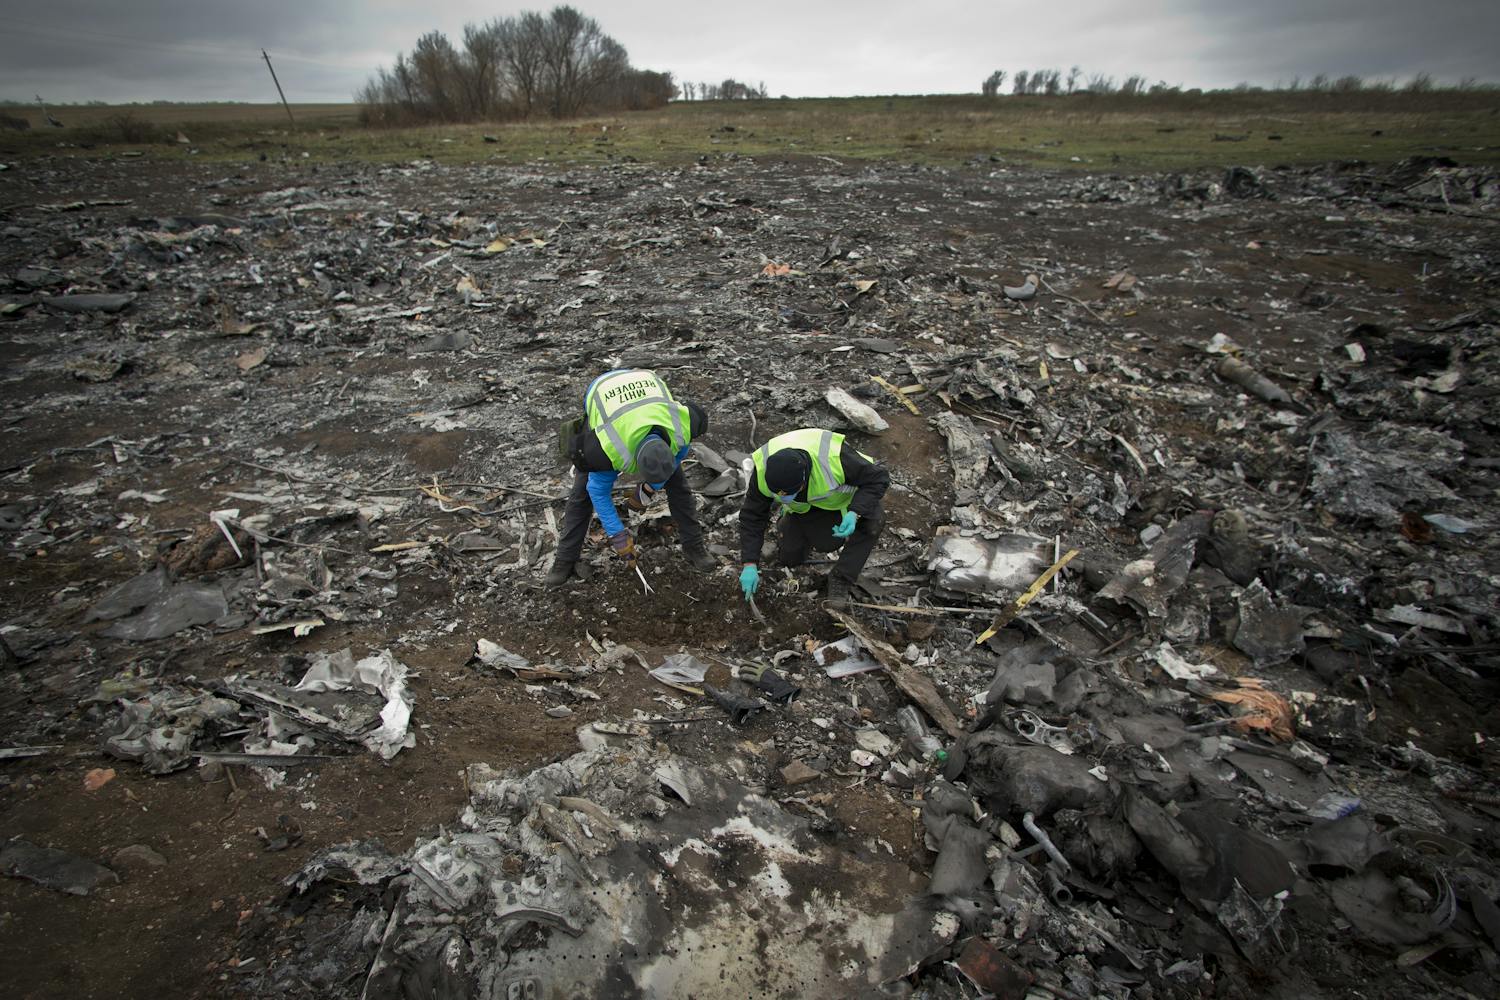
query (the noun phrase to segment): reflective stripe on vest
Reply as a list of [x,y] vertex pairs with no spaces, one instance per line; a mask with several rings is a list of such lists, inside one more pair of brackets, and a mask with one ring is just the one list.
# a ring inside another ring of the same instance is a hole
[[[794,513],[805,513],[814,506],[830,510],[848,509],[857,488],[843,483],[841,454],[844,437],[825,430],[803,429],[789,432],[772,439],[755,453],[754,461],[757,473],[757,487],[763,495],[776,501]],[[771,455],[787,448],[795,448],[809,453],[813,460],[806,502],[783,503],[765,483],[766,462]]]
[[[600,444],[613,465],[621,472],[629,473],[635,470],[634,448],[653,426],[669,427],[671,438],[669,444],[674,454],[688,443],[684,418],[685,407],[675,403],[665,384],[650,371],[633,369],[610,374],[597,381],[590,392],[585,405],[589,428],[600,435]],[[627,399],[619,394],[631,383],[642,383]]]

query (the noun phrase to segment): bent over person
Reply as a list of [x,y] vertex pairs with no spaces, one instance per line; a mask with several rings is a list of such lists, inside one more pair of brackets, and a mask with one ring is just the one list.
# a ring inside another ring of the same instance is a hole
[[615,553],[628,563],[635,563],[636,549],[632,535],[622,522],[611,494],[619,475],[638,475],[641,480],[629,504],[640,510],[664,489],[687,561],[698,571],[709,571],[716,565],[706,549],[693,495],[680,468],[692,440],[707,431],[707,415],[698,405],[677,403],[662,380],[649,370],[617,368],[595,379],[584,396],[584,416],[563,426],[572,432],[568,452],[576,471],[573,485],[565,508],[555,560],[544,581],[551,587],[564,585],[577,568],[591,513],[596,513]]
[[786,567],[804,564],[810,549],[827,552],[842,550],[828,579],[828,601],[836,606],[847,604],[854,584],[874,548],[883,527],[882,501],[890,483],[890,474],[873,459],[846,445],[844,435],[812,428],[792,431],[773,438],[753,455],[754,479],[746,492],[739,520],[743,568],[739,579],[746,598],[753,596],[759,584],[759,563],[773,504],[782,511],[775,562]]

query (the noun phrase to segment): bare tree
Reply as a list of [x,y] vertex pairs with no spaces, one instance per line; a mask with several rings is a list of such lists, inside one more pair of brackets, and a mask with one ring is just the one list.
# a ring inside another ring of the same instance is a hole
[[499,42],[501,55],[513,93],[513,100],[522,118],[529,118],[540,95],[544,61],[544,46],[546,23],[542,16],[534,12],[526,12],[516,18],[504,20],[499,32]]
[[1422,72],[1413,76],[1406,84],[1404,89],[1408,92],[1413,93],[1425,93],[1430,92],[1433,88],[1433,84],[1432,77],[1427,72]]
[[1066,80],[1065,90],[1067,94],[1071,95],[1077,90],[1077,83],[1080,78],[1081,70],[1079,66],[1075,64],[1071,67]]
[[442,120],[455,120],[458,116],[460,94],[458,53],[446,36],[435,30],[420,37],[413,49],[411,63],[416,82],[420,90],[422,100],[432,117]]
[[1144,94],[1146,90],[1146,78],[1141,75],[1138,74],[1127,77],[1120,86],[1119,93],[1128,96],[1138,96]]
[[997,69],[990,74],[982,83],[981,91],[984,97],[993,97],[997,96],[1004,82],[1006,75],[1006,71]]
[[1015,96],[1024,96],[1028,91],[1029,71],[1025,70],[1018,70],[1012,77],[1013,84],[1011,93]]
[[672,79],[672,74],[646,70],[628,69],[615,79],[603,93],[609,105],[628,110],[642,110],[663,106],[679,93],[679,89]]
[[1097,94],[1109,94],[1115,91],[1114,77],[1099,73],[1089,75],[1087,90]]
[[421,120],[451,121],[503,116],[529,117],[540,106],[559,118],[598,108],[638,109],[663,105],[681,92],[669,73],[631,68],[624,47],[602,31],[598,23],[569,6],[558,6],[546,15],[531,12],[464,26],[461,50],[436,30],[420,37],[409,56],[399,53],[391,70],[380,68],[357,94],[363,121],[386,123]]
[[703,85],[715,95],[712,99],[724,100],[762,99],[767,96],[765,85],[761,84],[760,89],[731,77],[725,79],[716,85]]
[[465,25],[463,39],[463,74],[468,110],[474,115],[482,118],[494,115],[501,93],[500,75],[502,66],[499,21],[493,20],[482,26]]
[[1056,96],[1060,93],[1061,81],[1060,71],[1056,69],[1043,70],[1038,74],[1042,81],[1041,90],[1048,96]]
[[549,89],[553,116],[559,118],[576,114],[591,98],[629,67],[624,47],[604,33],[596,21],[567,5],[554,8],[547,18],[547,29],[544,38],[544,78]]
[[416,75],[411,64],[402,53],[398,53],[392,72],[394,91],[399,101],[408,112],[415,113],[419,110],[420,91]]

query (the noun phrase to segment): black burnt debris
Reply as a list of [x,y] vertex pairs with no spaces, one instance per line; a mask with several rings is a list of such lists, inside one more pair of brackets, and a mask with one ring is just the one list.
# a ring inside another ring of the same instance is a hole
[[[1495,303],[1500,175],[1436,160],[1147,176],[1053,175],[977,162],[961,169],[725,158],[677,169],[628,164],[588,170],[413,164],[257,170],[50,159],[7,172],[0,305],[4,381],[0,532],[7,567],[0,667],[4,801],[16,802],[69,753],[174,780],[259,782],[313,804],[302,816],[234,817],[212,837],[287,858],[283,890],[253,902],[236,930],[225,988],[254,997],[679,996],[1170,997],[1494,995],[1500,932],[1496,750],[1500,314]],[[718,568],[702,574],[685,559],[663,502],[630,513],[642,574],[624,572],[596,529],[574,580],[543,587],[571,474],[558,453],[558,425],[577,416],[591,379],[613,367],[649,367],[711,419],[685,466]],[[736,518],[755,447],[798,426],[838,429],[891,472],[886,530],[847,607],[823,607],[825,562],[767,571],[753,607],[739,593]],[[408,849],[388,848],[356,824],[325,834],[314,811],[363,755],[417,769],[453,744],[440,780],[463,783],[463,808],[430,815]],[[5,872],[96,900],[115,873],[46,845],[19,820],[6,827]],[[564,735],[524,764],[507,747],[542,720]]]

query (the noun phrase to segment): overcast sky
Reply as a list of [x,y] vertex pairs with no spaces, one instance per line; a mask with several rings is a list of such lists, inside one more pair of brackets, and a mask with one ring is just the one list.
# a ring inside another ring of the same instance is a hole
[[[671,72],[678,81],[737,79],[766,86],[771,95],[824,96],[976,92],[989,71],[1073,66],[1122,78],[1135,73],[1187,87],[1226,87],[1244,81],[1265,85],[1320,74],[1404,79],[1423,71],[1447,83],[1470,77],[1500,82],[1500,0],[1160,0],[1131,4],[1110,0],[818,0],[790,3],[703,0],[581,0],[574,4],[626,47],[634,66]],[[463,24],[548,6],[451,0],[0,0],[0,98],[29,99],[38,92],[50,101],[276,100],[259,51],[268,50],[290,101],[346,102],[371,73],[434,28],[458,42]]]

